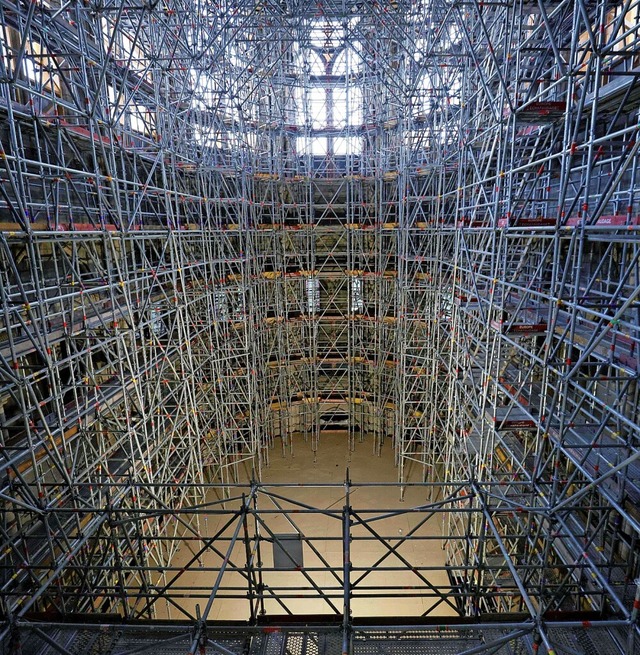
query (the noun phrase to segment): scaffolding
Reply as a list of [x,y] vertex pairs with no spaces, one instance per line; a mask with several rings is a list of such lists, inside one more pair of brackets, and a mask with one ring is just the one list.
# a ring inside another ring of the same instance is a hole
[[[456,540],[455,528],[434,535],[428,525],[451,515],[487,524],[483,534],[467,535],[469,549],[478,552],[491,546],[502,518],[514,509],[489,496],[505,483],[486,484],[473,500],[464,491],[475,484],[468,480],[452,481],[450,496],[412,506],[380,508],[353,504],[352,495],[367,500],[366,490],[378,484],[351,484],[348,476],[343,484],[287,485],[283,484],[207,485],[208,501],[176,508],[156,499],[157,484],[104,483],[117,500],[109,508],[84,506],[83,548],[65,558],[66,579],[60,581],[51,564],[29,567],[29,574],[41,584],[40,596],[21,591],[21,609],[2,635],[9,652],[92,652],[134,653],[152,649],[159,653],[173,653],[177,643],[183,652],[264,653],[287,645],[305,653],[359,653],[391,651],[400,648],[435,654],[446,643],[451,652],[531,653],[543,647],[549,652],[609,652],[633,655],[640,644],[636,626],[640,587],[635,596],[636,608],[613,618],[592,610],[538,612],[554,589],[529,587],[524,583],[532,568],[528,562],[511,560],[508,544],[497,538],[504,558],[486,557],[482,568],[471,562],[443,565],[424,556],[429,543]],[[165,541],[187,545],[187,562],[160,566],[142,563],[142,543],[158,548]],[[189,528],[181,535],[142,535],[136,527],[158,516],[190,524],[193,514],[198,514],[202,529]],[[114,553],[120,579],[91,580],[86,561],[100,553]],[[362,619],[362,610],[370,599],[392,601],[395,607],[413,608],[407,616],[397,614],[374,620]],[[475,613],[465,615],[462,610],[471,598],[464,578],[473,578],[475,600],[494,605],[494,612],[478,606]],[[107,614],[75,614],[61,609],[102,603],[111,600]],[[335,502],[327,509],[305,503],[309,491],[320,489]],[[174,610],[173,620],[147,621],[162,601]],[[233,620],[214,620],[214,609],[228,602],[233,603]],[[519,506],[522,521],[534,521],[539,514],[537,506]],[[409,483],[408,487],[424,497],[432,495],[429,487],[440,483]],[[122,536],[133,528],[139,542],[126,545]],[[507,616],[498,621],[495,606],[510,605]],[[580,593],[576,581],[563,585],[565,594]],[[521,493],[521,482],[505,484],[514,495]],[[396,498],[400,484],[387,482],[386,486]],[[398,534],[399,519],[408,527],[406,534]],[[128,501],[133,494],[144,500],[139,506]],[[495,579],[491,586],[484,586],[489,575]],[[230,489],[229,498],[215,497]],[[28,540],[38,546],[38,534]],[[138,582],[142,572],[147,583]]]
[[[532,570],[525,576],[527,588],[549,589],[546,608],[621,606],[629,602],[638,568],[637,539],[640,471],[637,421],[638,255],[636,181],[637,92],[635,78],[637,55],[626,47],[638,37],[638,4],[561,3],[488,7],[473,3],[461,9],[460,40],[472,45],[469,71],[461,76],[465,103],[452,119],[460,122],[461,148],[443,196],[457,208],[445,230],[452,233],[449,271],[452,296],[450,364],[447,375],[453,420],[449,429],[451,473],[463,466],[481,480],[522,481],[522,493],[544,509],[538,520],[521,522],[517,513],[500,518],[491,539],[503,539],[512,561],[555,562],[555,571],[540,576]],[[457,518],[461,535],[487,531],[482,522],[472,525]],[[616,599],[598,598],[597,584],[606,584]],[[497,540],[476,556],[491,557],[498,553]],[[467,557],[453,544],[457,557]],[[504,493],[505,504],[516,500]]]
[[[585,648],[579,621],[598,622],[619,653],[633,654],[637,629],[636,580],[640,575],[640,448],[638,407],[640,210],[638,203],[640,1],[571,0],[499,2],[285,0],[82,2],[0,0],[0,429],[3,647],[13,654],[18,633],[48,641],[28,616],[32,608],[66,617],[88,612],[117,613],[128,620],[157,619],[157,597],[179,612],[185,601],[171,574],[181,543],[217,553],[228,535],[208,531],[203,519],[213,492],[233,505],[245,469],[260,481],[273,453],[308,447],[319,455],[327,431],[344,433],[346,455],[365,440],[376,457],[390,441],[398,470],[399,496],[416,470],[443,525],[448,583],[434,591],[425,572],[419,582],[461,618],[492,622],[497,614],[512,613],[514,627],[468,636],[461,621],[453,638],[464,652],[575,652]],[[337,589],[322,593],[352,652],[372,652],[338,599],[355,593],[335,570]],[[253,602],[248,621],[258,622],[257,573],[250,557],[240,575]],[[255,506],[245,504],[230,513],[228,527],[257,516]],[[291,638],[329,644],[332,638],[290,628]],[[577,633],[568,642],[554,636],[554,620]],[[202,636],[207,617],[184,613]],[[261,538],[244,536],[243,549],[257,548]],[[58,653],[70,632],[59,625]],[[374,639],[398,637],[388,625]],[[244,490],[253,503],[260,487]],[[336,521],[355,521],[350,510]]]

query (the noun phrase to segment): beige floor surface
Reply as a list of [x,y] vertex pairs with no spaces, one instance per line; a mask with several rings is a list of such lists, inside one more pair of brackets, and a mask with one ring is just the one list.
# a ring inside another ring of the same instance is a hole
[[[263,484],[333,483],[338,487],[269,487],[257,502],[264,515],[258,529],[264,539],[277,534],[299,533],[312,542],[303,544],[303,569],[294,571],[264,571],[262,576],[266,591],[264,609],[268,614],[336,614],[342,612],[343,544],[340,511],[344,503],[344,483],[347,466],[352,482],[396,482],[397,475],[390,443],[385,444],[380,457],[374,455],[371,440],[356,441],[354,452],[349,453],[345,434],[336,432],[322,435],[316,458],[306,442],[296,443],[293,454],[276,449],[271,452],[269,466],[263,471]],[[351,528],[351,580],[353,588],[351,607],[353,616],[418,616],[426,612],[435,616],[453,614],[452,607],[438,601],[437,593],[430,591],[430,586],[447,588],[448,582],[444,569],[444,554],[439,519],[434,517],[415,528],[425,517],[424,512],[394,513],[429,502],[426,489],[408,487],[402,503],[396,487],[356,487],[350,491],[351,505],[357,513]],[[222,578],[220,595],[213,601],[207,619],[212,620],[246,619],[249,615],[246,578],[238,572],[228,571]],[[201,569],[197,562],[179,576],[180,585],[191,597],[182,599],[179,604],[193,616],[197,602],[203,612],[218,574],[214,571]],[[200,559],[203,569],[220,567],[236,526],[234,521],[215,543],[218,555],[209,547]],[[201,522],[201,535],[213,536],[224,524],[222,517],[212,516]],[[187,567],[198,542],[181,547],[173,563],[174,567]],[[182,612],[164,601],[158,601],[156,609],[159,618],[187,618]],[[246,561],[245,545],[240,541],[230,554],[230,565],[243,566]],[[261,558],[264,570],[273,567],[272,543],[262,541]],[[305,505],[336,511],[332,516],[305,512]],[[408,481],[419,481],[423,470],[417,465],[409,474]],[[413,567],[434,567],[433,571],[415,571]],[[393,510],[389,517],[371,510]],[[284,508],[286,515],[269,513]],[[412,536],[423,539],[404,539],[413,529]],[[249,532],[254,533],[256,528],[250,521]],[[248,479],[251,474],[244,469],[243,475]]]

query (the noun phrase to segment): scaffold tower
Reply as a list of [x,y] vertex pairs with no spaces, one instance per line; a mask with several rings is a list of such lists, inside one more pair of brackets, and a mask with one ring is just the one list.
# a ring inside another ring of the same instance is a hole
[[[465,654],[636,655],[640,652],[640,153],[640,0],[0,0],[0,654],[157,652],[324,655],[416,652]],[[320,507],[295,486],[266,481],[272,458],[306,449],[321,459],[327,432],[345,434],[345,460],[362,443],[374,458],[391,451],[398,476],[385,507],[358,506],[352,480],[328,487],[336,506]],[[296,534],[312,565],[285,554],[299,578],[285,583],[264,551],[284,547],[283,525]],[[359,614],[368,599],[417,599],[412,615],[381,623]],[[438,523],[445,564],[413,562],[430,521]],[[211,621],[213,605],[241,602],[236,624]],[[380,584],[375,571],[398,573],[393,587]],[[397,516],[412,522],[408,534],[394,534]],[[313,531],[320,515],[336,530]],[[327,555],[328,543],[341,553],[338,565]],[[426,501],[408,506],[418,486]]]

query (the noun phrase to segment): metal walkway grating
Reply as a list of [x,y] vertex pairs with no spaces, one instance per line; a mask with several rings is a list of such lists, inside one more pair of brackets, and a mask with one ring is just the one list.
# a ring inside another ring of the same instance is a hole
[[[480,647],[489,640],[484,632],[472,630],[461,631],[454,629],[443,629],[435,627],[399,631],[393,630],[358,632],[354,635],[353,644],[353,655],[385,655],[389,653],[400,655],[456,655],[467,650]],[[514,650],[498,649],[495,653],[514,655]]]
[[[33,624],[20,626],[19,639],[1,644],[0,655],[137,655],[188,655],[194,637],[194,627],[184,624],[107,625],[77,626]],[[533,651],[533,627],[531,623],[504,625],[454,625],[402,627],[362,626],[352,628],[349,655],[457,655],[468,652],[484,652],[494,655],[531,655]],[[339,625],[250,626],[208,626],[205,655],[338,655],[342,653],[342,631]],[[586,625],[582,627],[556,625],[547,628],[547,636],[556,653],[576,655],[621,655],[626,645],[628,653],[639,653],[637,633],[618,628],[612,630]]]
[[276,632],[264,632],[255,637],[249,655],[340,655],[342,644],[342,635],[340,631],[322,633],[312,632],[299,632],[280,631]]

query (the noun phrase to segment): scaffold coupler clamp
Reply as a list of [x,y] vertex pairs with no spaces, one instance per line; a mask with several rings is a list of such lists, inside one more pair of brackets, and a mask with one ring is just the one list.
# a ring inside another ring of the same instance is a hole
[[199,655],[205,655],[206,651],[206,647],[208,642],[206,621],[201,618],[200,607],[198,603],[196,606],[196,622],[194,628],[194,640],[196,640]]

